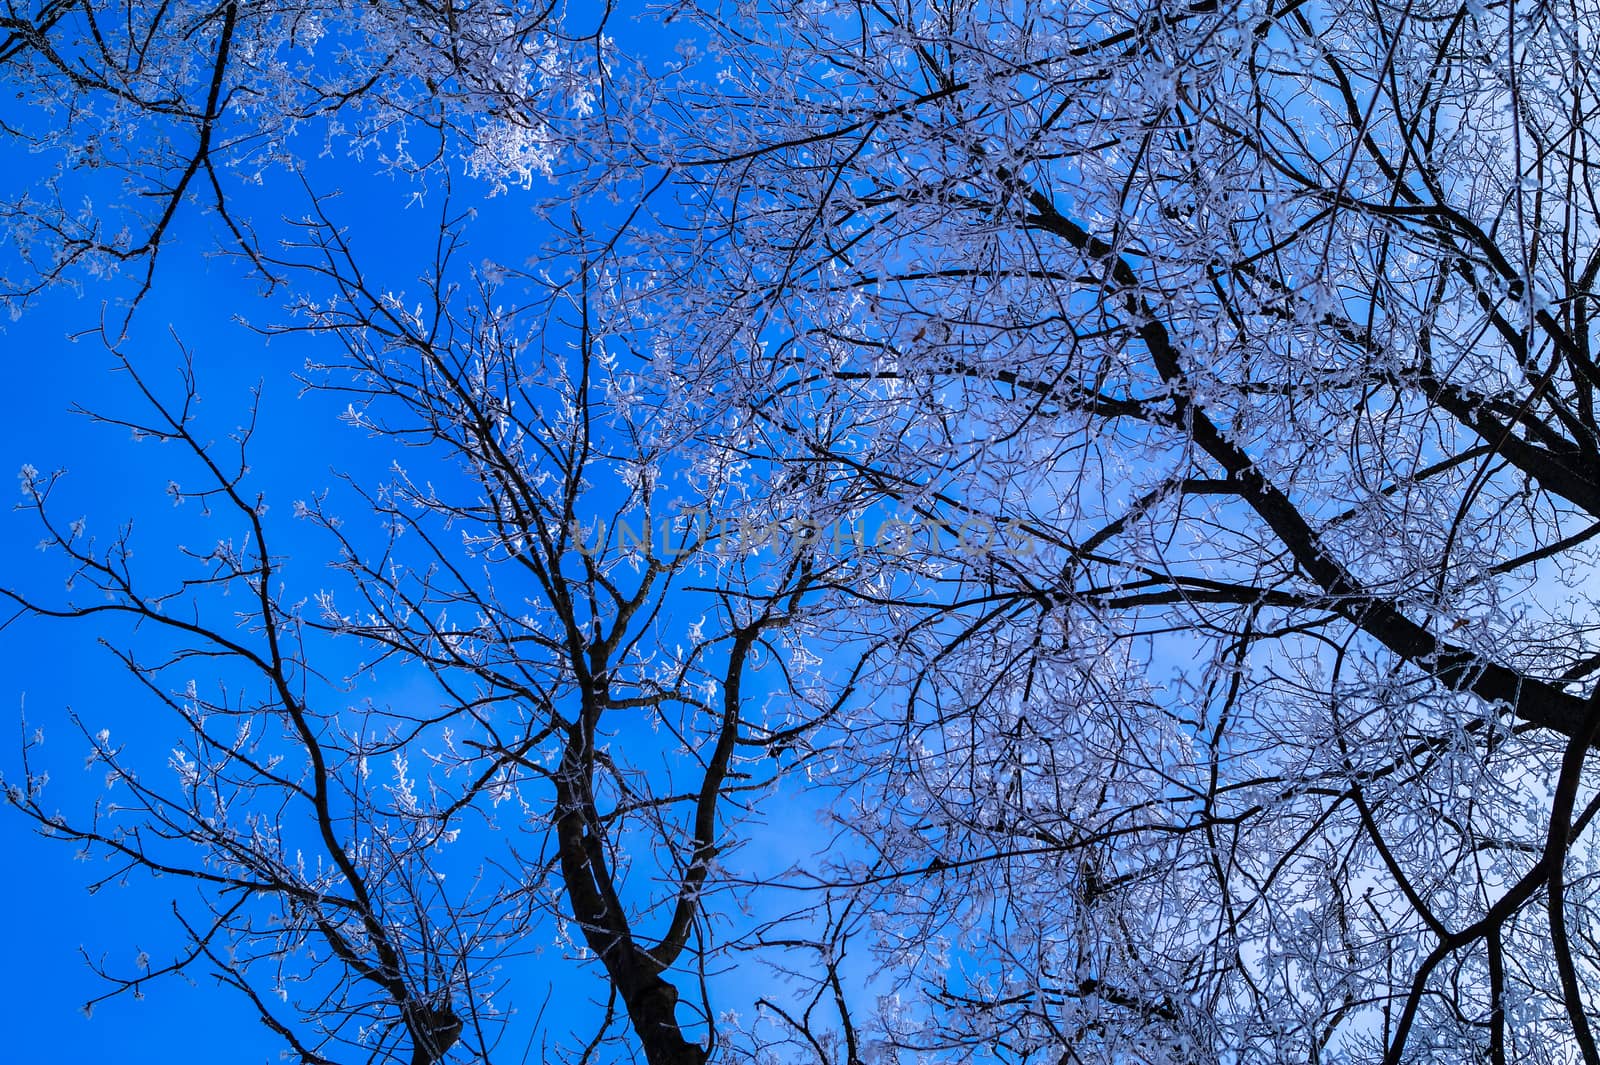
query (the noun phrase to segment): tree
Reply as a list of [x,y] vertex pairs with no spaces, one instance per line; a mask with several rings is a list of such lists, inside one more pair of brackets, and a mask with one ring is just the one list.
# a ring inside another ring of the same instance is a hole
[[549,111],[586,111],[602,86],[605,11],[582,14],[572,30],[560,4],[260,4],[76,0],[47,0],[32,11],[9,3],[0,19],[0,68],[34,108],[9,108],[0,129],[12,149],[44,157],[45,167],[17,165],[23,180],[1,208],[17,260],[0,289],[15,316],[47,285],[141,270],[135,303],[151,288],[160,250],[188,204],[201,203],[219,220],[229,242],[266,281],[275,282],[251,218],[235,202],[274,173],[320,152],[351,152],[381,170],[415,177],[464,155],[470,171],[493,180],[530,184],[535,175],[548,173],[558,150]]
[[[330,536],[346,586],[315,614],[275,591],[258,505],[170,403],[137,429],[186,446],[250,532],[247,552],[209,559],[182,615],[136,589],[121,556],[51,524],[53,542],[118,605],[26,603],[40,613],[131,612],[184,637],[174,669],[209,640],[271,685],[259,703],[173,694],[162,668],[127,659],[195,733],[184,759],[232,812],[303,804],[331,866],[317,883],[275,856],[287,843],[219,832],[200,800],[148,800],[141,815],[231,870],[212,897],[264,891],[290,932],[265,936],[242,907],[195,931],[253,945],[242,961],[208,958],[259,1003],[266,965],[312,982],[294,1023],[262,1011],[312,1061],[365,1022],[424,1061],[491,1055],[494,1017],[478,986],[545,904],[579,925],[623,1011],[646,1058],[855,1061],[987,1057],[1005,1061],[1598,1061],[1591,1004],[1600,979],[1597,923],[1595,602],[1585,578],[1600,527],[1600,439],[1589,332],[1600,228],[1590,156],[1592,9],[1504,4],[1193,4],[779,3],[663,13],[686,37],[670,70],[608,54],[600,118],[546,117],[583,164],[563,172],[582,196],[636,190],[604,237],[547,213],[550,249],[540,269],[492,280],[451,273],[467,218],[446,222],[420,310],[387,295],[325,212],[256,268],[301,285],[294,330],[318,345],[316,386],[353,390],[355,424],[457,471],[459,495],[411,469],[361,493],[388,532],[374,548],[316,503],[305,514]],[[831,856],[748,877],[726,867],[729,804],[802,787],[796,766],[841,833]],[[420,721],[381,708],[361,727],[298,696],[322,638],[368,648],[357,670],[420,669],[441,687],[441,711]],[[549,789],[530,817],[554,833],[547,854],[502,834],[492,904],[437,888],[431,847],[536,779]],[[714,966],[766,958],[785,978],[750,1022],[716,1019]],[[254,643],[191,621],[227,582],[249,590]],[[655,769],[652,738],[601,723],[652,713],[695,760]],[[784,717],[762,719],[750,676],[758,657],[780,667]],[[169,859],[82,823],[69,830],[149,866]],[[225,713],[257,717],[262,753],[212,732]],[[613,539],[632,519],[678,536],[670,553]],[[363,775],[373,756],[399,760],[387,794]],[[28,776],[12,800],[48,823]],[[407,773],[435,756],[426,802]],[[685,1024],[684,975],[693,973],[702,1001]],[[32,475],[29,496],[47,517],[50,481]]]
[[[960,3],[776,5],[754,18],[779,39],[753,48],[757,22],[708,20],[732,83],[716,88],[724,120],[681,149],[723,253],[724,313],[772,336],[769,400],[759,415],[935,529],[970,531],[921,544],[899,587],[862,594],[859,633],[894,708],[842,731],[855,788],[887,796],[851,818],[878,860],[837,878],[878,893],[888,949],[926,993],[893,1039],[901,1048],[984,1048],[1018,1060],[1595,1060],[1594,812],[1593,598],[1586,581],[1598,511],[1590,315],[1599,262],[1590,133],[1588,8],[1517,5],[1011,5]],[[819,410],[844,450],[814,439]]]
[[[97,539],[83,521],[60,523],[51,506],[59,477],[24,468],[23,497],[70,573],[65,597],[7,591],[31,615],[87,621],[121,637],[117,657],[182,729],[165,774],[150,774],[102,732],[80,726],[113,795],[81,821],[46,806],[30,740],[9,799],[47,831],[113,860],[107,883],[140,869],[196,883],[208,909],[178,916],[189,936],[168,965],[111,979],[110,996],[187,967],[203,967],[242,992],[302,1061],[332,1061],[342,1045],[385,1058],[438,1062],[453,1050],[486,1059],[506,1017],[494,1002],[496,967],[533,945],[525,941],[547,909],[575,922],[572,948],[600,961],[612,991],[600,1034],[624,1014],[652,1063],[705,1060],[685,1031],[715,1026],[707,1005],[680,1022],[671,970],[702,981],[710,958],[702,910],[733,806],[770,789],[772,772],[762,754],[789,726],[748,695],[762,662],[792,657],[780,641],[816,580],[804,540],[778,539],[758,561],[721,549],[713,526],[682,520],[682,504],[757,528],[783,523],[795,500],[730,448],[721,461],[703,450],[705,426],[670,424],[675,411],[611,349],[627,341],[610,327],[617,294],[591,291],[588,267],[515,314],[495,311],[489,282],[466,296],[441,257],[430,312],[412,312],[371,284],[331,221],[306,223],[307,268],[325,272],[338,298],[302,304],[299,324],[331,358],[310,368],[310,385],[349,396],[352,425],[416,452],[382,484],[351,483],[372,528],[341,519],[321,498],[295,502],[295,516],[324,533],[341,586],[305,587],[274,549],[266,499],[251,492],[247,455],[254,418],[222,447],[201,435],[192,363],[176,402],[165,401],[129,358],[121,362],[147,413],[94,417],[183,452],[190,475],[168,493],[199,505],[219,538],[166,587],[134,563],[131,526]],[[429,678],[435,701],[363,699],[363,680],[397,672]],[[325,645],[330,637],[365,649],[355,663]]]

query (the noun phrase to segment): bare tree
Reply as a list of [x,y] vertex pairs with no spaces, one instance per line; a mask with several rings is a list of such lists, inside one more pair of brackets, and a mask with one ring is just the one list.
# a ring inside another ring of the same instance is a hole
[[[265,4],[155,0],[46,0],[34,6],[9,2],[0,13],[0,67],[16,95],[0,115],[0,140],[17,158],[16,184],[0,205],[17,261],[0,280],[0,298],[17,315],[43,287],[131,272],[138,285],[129,295],[136,304],[153,282],[160,250],[186,207],[215,215],[218,239],[238,253],[270,287],[282,280],[264,260],[274,241],[258,236],[249,190],[321,154],[348,153],[424,184],[430,172],[465,160],[469,170],[494,182],[527,184],[552,171],[563,137],[551,118],[588,110],[604,88],[604,4],[569,19],[562,4],[544,3]],[[268,200],[269,224],[283,207]]]
[[[202,882],[211,903],[174,965],[218,967],[308,1061],[339,1051],[490,1058],[501,1017],[484,983],[546,916],[573,919],[612,996],[595,1045],[623,1015],[648,1060],[876,1061],[1583,1061],[1598,1065],[1592,1004],[1600,978],[1595,836],[1596,608],[1589,575],[1600,525],[1600,439],[1589,318],[1600,257],[1600,200],[1589,164],[1595,11],[1582,5],[1213,3],[777,3],[663,12],[684,39],[668,69],[605,51],[603,119],[568,122],[512,93],[572,154],[571,187],[627,198],[600,237],[548,211],[549,250],[538,267],[490,280],[452,264],[471,219],[446,220],[421,303],[374,276],[320,205],[283,252],[249,245],[259,271],[295,279],[292,332],[314,344],[309,384],[350,393],[352,423],[405,450],[389,481],[349,485],[382,531],[376,541],[313,500],[302,511],[333,545],[338,585],[303,608],[264,543],[270,529],[243,473],[152,388],[137,431],[180,444],[208,478],[199,495],[244,530],[173,592],[147,591],[125,553],[51,517],[49,476],[28,475],[29,500],[93,601],[12,593],[33,613],[134,618],[175,638],[165,658],[124,657],[192,734],[164,791],[84,726],[136,808],[56,825],[28,768],[12,799],[52,830]],[[734,812],[802,790],[833,812],[832,854],[783,872],[729,869]],[[466,89],[427,97],[458,161],[520,142],[453,116],[499,113]],[[335,681],[416,670],[438,687],[437,706],[352,709]],[[714,965],[775,966],[751,1018],[718,1020]],[[221,695],[186,687],[203,665]]]
[[[900,695],[811,738],[838,751],[860,848],[826,880],[829,895],[858,890],[879,912],[878,949],[901,1000],[877,1022],[878,1037],[908,1053],[991,1053],[1015,1061],[1595,1060],[1595,779],[1584,763],[1596,740],[1593,562],[1600,471],[1589,319],[1600,254],[1592,139],[1591,10],[1580,5],[1016,4],[905,2],[708,10],[699,22],[724,77],[714,88],[685,87],[675,155],[715,238],[721,316],[765,338],[765,389],[749,409],[775,432],[843,468],[925,535],[907,541],[898,583],[859,588],[857,622],[838,648],[857,682]],[[748,359],[713,335],[698,356],[737,376]]]
[[[133,973],[107,972],[109,997],[175,971],[206,971],[240,991],[301,1061],[491,1059],[511,1007],[495,997],[500,967],[564,935],[570,953],[599,963],[610,992],[585,1059],[623,1022],[650,1063],[704,1062],[718,1034],[705,980],[727,937],[707,912],[736,898],[715,872],[778,775],[768,750],[807,718],[806,664],[785,641],[827,609],[809,540],[785,534],[807,494],[778,482],[704,397],[672,397],[631,363],[627,289],[607,286],[582,237],[562,281],[523,277],[521,310],[503,312],[494,284],[455,264],[456,230],[447,218],[424,302],[411,309],[365,268],[320,204],[279,266],[322,281],[278,335],[309,334],[317,354],[305,382],[348,398],[351,427],[394,445],[392,474],[381,483],[350,479],[343,496],[359,513],[345,518],[326,496],[295,501],[291,518],[320,529],[333,573],[320,577],[274,551],[279,514],[250,484],[250,424],[214,444],[197,413],[194,357],[170,400],[114,345],[143,413],[91,415],[181,453],[169,494],[194,505],[216,548],[186,552],[186,573],[135,564],[131,526],[105,537],[55,514],[58,475],[23,470],[24,500],[69,576],[65,595],[13,587],[4,593],[29,614],[95,626],[155,703],[169,709],[182,737],[163,772],[139,763],[85,717],[80,727],[112,793],[92,811],[62,815],[46,800],[40,754],[29,740],[8,798],[45,831],[113,861],[107,882],[141,871],[189,880],[204,906],[176,909],[188,939]],[[372,697],[364,677],[425,679],[433,699]],[[777,708],[761,697],[781,670],[787,696]],[[758,545],[735,530],[767,530]]]

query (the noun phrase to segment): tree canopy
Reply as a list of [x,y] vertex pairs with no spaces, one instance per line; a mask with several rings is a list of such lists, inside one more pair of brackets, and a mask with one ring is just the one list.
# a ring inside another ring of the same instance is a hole
[[[63,474],[24,466],[21,511],[48,558],[3,581],[20,625],[60,625],[101,638],[139,692],[156,753],[102,729],[91,707],[70,714],[106,797],[58,807],[32,709],[4,779],[16,818],[111,863],[102,883],[150,873],[176,884],[172,940],[128,970],[106,965],[107,994],[156,992],[162,975],[214,976],[301,1062],[517,1060],[531,1026],[549,1060],[683,1062],[1599,1062],[1594,1004],[1600,991],[1600,776],[1600,616],[1591,572],[1600,525],[1600,438],[1590,320],[1600,268],[1600,169],[1590,173],[1597,9],[1579,4],[860,0],[639,6],[55,2],[0,17],[0,59],[20,93],[0,109],[0,134],[17,164],[0,298],[23,320],[63,285],[115,303],[86,319],[114,361],[126,402],[86,404],[98,424],[148,442],[193,538],[153,544],[119,513],[77,518]],[[184,226],[259,294],[238,312],[262,341],[259,373],[303,388],[307,417],[342,418],[358,458],[269,495],[250,457],[273,447],[244,394],[230,435],[197,402],[230,354],[145,340]],[[399,256],[333,188],[363,182],[411,249]],[[582,980],[590,1007],[548,1018],[526,986]]]

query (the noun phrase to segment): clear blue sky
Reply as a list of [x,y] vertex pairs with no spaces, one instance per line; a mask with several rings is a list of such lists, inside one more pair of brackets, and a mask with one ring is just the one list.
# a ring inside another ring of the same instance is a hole
[[[91,1020],[78,1012],[85,1001],[107,990],[86,966],[80,947],[129,974],[141,948],[158,958],[179,939],[167,899],[182,885],[136,875],[91,897],[85,888],[108,869],[102,862],[74,862],[74,846],[40,838],[24,818],[0,809],[0,848],[11,874],[0,878],[0,910],[13,916],[8,965],[0,966],[0,1003],[17,1024],[7,1039],[5,1061],[165,1063],[197,1049],[219,1065],[276,1061],[283,1044],[260,1024],[247,1002],[201,975],[195,987],[173,978],[152,982],[143,1002],[124,996],[98,1006]],[[61,579],[60,564],[35,550],[41,534],[31,514],[12,510],[20,466],[67,470],[57,514],[86,515],[90,532],[104,536],[117,523],[134,517],[141,561],[153,576],[172,571],[176,546],[206,535],[195,506],[173,507],[165,485],[181,474],[181,456],[69,411],[76,404],[115,414],[138,412],[139,403],[98,337],[70,338],[97,326],[103,310],[116,321],[132,280],[48,290],[0,334],[9,371],[0,424],[0,463],[10,497],[0,515],[0,554],[6,583],[41,589]],[[252,453],[253,483],[269,494],[276,528],[292,538],[291,502],[336,485],[331,469],[356,467],[379,458],[356,432],[338,423],[330,397],[299,398],[291,375],[308,357],[305,343],[263,340],[233,320],[240,313],[259,325],[283,321],[281,292],[266,298],[233,259],[208,255],[217,245],[216,219],[192,207],[182,212],[162,252],[155,286],[139,307],[125,348],[142,369],[169,383],[181,358],[173,335],[196,355],[205,422],[219,439],[243,419],[255,384],[263,385],[261,426]],[[144,764],[160,770],[173,723],[134,688],[115,659],[96,643],[96,625],[21,620],[9,625],[0,643],[0,768],[14,781],[22,717],[44,730],[49,802],[79,814],[103,794],[103,767],[83,767],[87,745],[67,721],[68,710],[148,751]],[[349,160],[331,160],[312,170],[318,191],[345,190],[331,209],[354,229],[360,248],[401,287],[421,272],[437,218],[438,196],[408,208],[413,189]],[[457,194],[488,212],[470,256],[514,254],[535,235],[526,197],[484,198],[485,186],[458,179]],[[293,175],[279,171],[251,196],[250,209],[260,219],[305,212],[305,191]],[[551,956],[552,975],[591,993],[600,982]],[[531,1013],[543,994],[523,988],[518,1002]]]
[[[0,997],[7,1015],[18,1021],[7,1056],[12,1061],[156,1063],[198,1046],[220,1064],[276,1060],[278,1047],[241,999],[170,979],[152,987],[144,1002],[125,998],[102,1005],[88,1020],[77,1009],[106,988],[86,966],[80,946],[130,972],[138,951],[173,943],[168,884],[134,875],[127,886],[88,896],[86,886],[105,866],[73,861],[74,847],[37,837],[30,824],[7,809],[0,818],[0,847],[12,874],[0,879],[0,908],[16,922],[9,941],[11,963],[0,968]],[[166,453],[130,441],[128,432],[92,424],[67,409],[73,404],[127,410],[135,407],[99,340],[70,341],[67,333],[95,326],[100,300],[111,298],[117,287],[50,291],[0,336],[9,370],[0,429],[0,465],[7,471],[8,508],[0,517],[0,551],[9,584],[46,566],[53,579],[60,567],[35,550],[40,533],[31,515],[9,509],[20,497],[11,478],[23,464],[70,471],[63,487],[69,509],[89,516],[91,531],[137,516],[140,536],[157,566],[171,549],[173,525],[191,516],[164,499]],[[93,626],[23,620],[9,626],[0,642],[0,764],[13,780],[23,704],[30,725],[45,729],[50,801],[78,811],[100,794],[102,769],[82,767],[85,744],[66,721],[67,708],[121,736],[171,729],[130,688],[117,662],[95,642]],[[231,263],[204,260],[191,253],[206,220],[190,217],[184,224],[185,245],[164,261],[158,285],[137,319],[133,350],[152,353],[145,362],[167,369],[178,361],[171,340],[161,335],[170,319],[202,358],[208,404],[219,415],[244,411],[250,382],[265,377],[267,413],[290,411],[294,393],[284,385],[284,363],[219,314],[231,304],[259,303],[250,284],[239,282]],[[309,448],[289,448],[282,439],[263,451],[273,476],[287,480],[319,476]],[[317,419],[304,419],[303,427],[326,438]]]

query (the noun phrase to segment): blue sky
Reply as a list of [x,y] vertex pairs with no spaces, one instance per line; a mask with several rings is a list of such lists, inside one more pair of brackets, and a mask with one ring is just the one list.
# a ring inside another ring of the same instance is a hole
[[[11,860],[12,875],[0,879],[0,905],[14,917],[13,963],[0,970],[0,996],[10,1017],[26,1018],[7,1046],[10,1060],[163,1062],[193,1046],[218,1063],[276,1061],[283,1044],[260,1024],[246,1002],[200,975],[194,987],[171,977],[151,984],[143,1002],[124,996],[97,1006],[92,1020],[80,1014],[83,1003],[107,989],[87,968],[80,947],[127,973],[141,948],[156,956],[177,938],[168,902],[176,885],[139,876],[89,896],[87,888],[107,867],[73,860],[74,847],[40,838],[26,821],[8,811],[0,819],[0,847]],[[263,298],[259,282],[243,276],[236,258],[215,256],[216,219],[192,206],[180,214],[163,249],[155,286],[140,305],[122,349],[171,394],[183,347],[194,353],[202,399],[202,424],[219,440],[245,419],[254,386],[261,386],[261,417],[252,453],[252,481],[273,503],[273,528],[313,575],[319,549],[289,518],[292,502],[336,486],[333,469],[371,470],[382,458],[365,436],[337,422],[338,405],[325,396],[300,397],[291,373],[303,364],[308,348],[292,340],[267,343],[234,319],[242,314],[258,325],[283,321],[281,293]],[[86,516],[91,535],[134,517],[138,560],[153,576],[175,572],[177,544],[203,542],[208,523],[193,505],[174,507],[165,486],[184,477],[182,457],[173,448],[134,442],[126,429],[98,424],[69,408],[80,405],[114,416],[140,413],[139,399],[97,336],[72,336],[96,328],[103,313],[115,323],[135,283],[123,279],[47,290],[0,333],[10,371],[0,428],[0,463],[9,478],[26,463],[44,472],[65,469],[56,513]],[[14,781],[22,716],[44,732],[50,803],[79,812],[102,793],[103,767],[84,767],[85,740],[69,724],[68,711],[146,751],[143,764],[159,772],[173,729],[133,686],[120,665],[96,640],[96,625],[20,619],[0,638],[0,767]],[[318,191],[345,190],[329,207],[355,231],[360,249],[404,286],[427,261],[414,254],[432,240],[438,196],[417,205],[406,182],[368,176],[365,166],[342,158],[313,164]],[[0,512],[0,551],[7,583],[33,589],[58,589],[63,570],[35,549],[41,533],[32,515],[8,508]],[[509,196],[486,200],[483,186],[462,180],[460,190],[500,218],[477,232],[503,237],[502,253],[533,226],[526,202]],[[249,209],[262,219],[305,212],[305,190],[291,173],[278,171],[250,195]],[[559,975],[579,986],[595,978],[571,969]],[[523,990],[518,1000],[531,1011],[543,996]]]
[[[13,963],[0,970],[0,992],[10,1015],[31,1020],[18,1028],[15,1061],[168,1061],[178,1046],[204,1046],[221,1063],[275,1060],[277,1047],[241,1002],[208,986],[165,980],[139,1002],[126,997],[100,1006],[91,1020],[78,1013],[85,1001],[106,991],[79,953],[82,947],[129,971],[140,948],[153,950],[172,939],[167,885],[134,876],[126,887],[86,893],[101,864],[73,861],[73,847],[38,837],[29,823],[9,812],[0,819],[0,842],[14,874],[0,879],[0,906],[14,916]],[[157,449],[132,443],[126,431],[92,424],[69,406],[134,409],[125,381],[110,371],[114,362],[96,338],[71,341],[69,332],[95,327],[99,301],[112,295],[104,287],[78,294],[64,288],[48,292],[0,336],[11,372],[0,429],[0,462],[11,476],[26,462],[45,470],[66,469],[64,500],[101,529],[137,515],[140,539],[159,563],[176,525],[192,515],[170,506]],[[45,733],[51,800],[69,810],[100,794],[100,770],[82,767],[86,745],[66,720],[68,707],[98,726],[137,735],[150,715],[90,626],[23,620],[10,624],[0,645],[5,734],[3,763],[8,779],[14,779],[21,712]],[[171,339],[160,336],[169,317],[204,357],[209,405],[242,413],[255,377],[270,378],[264,401],[269,412],[289,410],[294,398],[268,352],[219,314],[230,302],[255,298],[226,265],[175,252],[164,263],[160,282],[138,319],[133,347],[154,353],[148,361],[166,370],[178,361]],[[35,547],[40,535],[31,513],[0,513],[0,548],[9,580],[60,575]],[[313,450],[283,433],[275,449],[267,449],[268,476],[288,480],[317,475]],[[194,244],[199,226],[187,224],[186,243]]]

